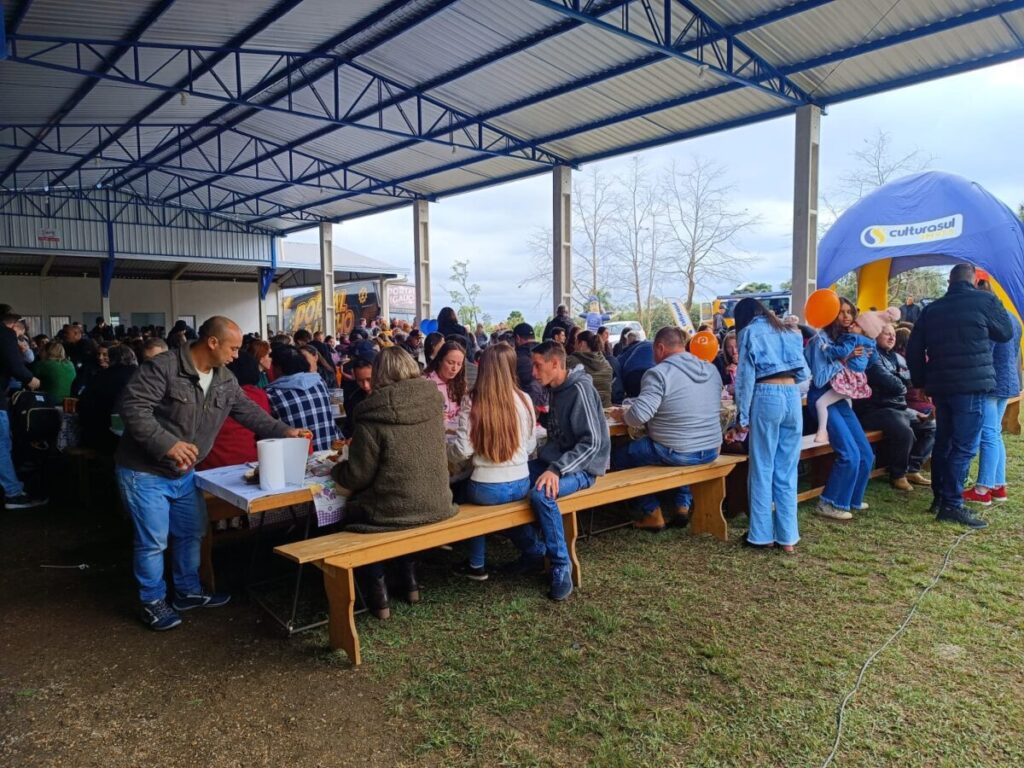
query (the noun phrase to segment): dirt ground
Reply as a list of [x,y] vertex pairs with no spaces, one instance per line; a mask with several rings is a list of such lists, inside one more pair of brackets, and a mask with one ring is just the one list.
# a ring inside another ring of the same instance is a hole
[[[385,720],[384,693],[368,671],[324,662],[322,649],[273,631],[258,609],[241,597],[219,610],[195,610],[184,615],[184,625],[167,633],[153,633],[136,620],[128,527],[116,520],[99,524],[74,513],[41,509],[0,515],[0,766],[61,766],[117,768],[124,766],[390,766],[402,761],[397,749],[401,724]],[[43,564],[75,565],[88,562],[88,570],[41,568]]]

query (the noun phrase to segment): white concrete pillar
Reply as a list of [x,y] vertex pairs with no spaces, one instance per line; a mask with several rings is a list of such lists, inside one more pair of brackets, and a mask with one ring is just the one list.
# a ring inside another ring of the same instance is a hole
[[108,325],[111,323],[111,303],[108,295],[103,295],[101,290],[101,310],[100,314]]
[[797,109],[795,128],[795,157],[793,244],[792,269],[792,313],[802,316],[807,297],[816,289],[818,205],[819,199],[819,156],[821,108],[815,105],[805,105]]
[[335,324],[334,293],[333,229],[332,223],[322,222],[320,226],[320,256],[322,299],[322,308],[320,328],[326,335],[334,336],[336,332]]
[[553,169],[553,301],[552,314],[562,303],[571,308],[572,290],[571,271],[572,249],[572,228],[571,219],[572,201],[571,196],[572,190],[571,167],[560,164]]
[[430,276],[429,214],[429,202],[424,200],[416,200],[413,207],[414,239],[414,266],[417,321],[421,321],[432,318]]

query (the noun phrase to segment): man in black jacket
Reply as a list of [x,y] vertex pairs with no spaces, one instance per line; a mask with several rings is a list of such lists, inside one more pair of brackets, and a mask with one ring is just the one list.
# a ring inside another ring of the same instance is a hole
[[569,311],[567,305],[558,305],[555,317],[546,324],[543,334],[543,340],[545,341],[553,338],[553,335],[556,329],[562,329],[565,333],[567,338],[574,325],[573,321],[569,315]]
[[872,357],[866,372],[872,393],[870,398],[855,401],[855,409],[865,429],[883,431],[885,439],[884,448],[888,459],[890,484],[897,490],[911,492],[914,485],[929,486],[931,482],[921,474],[921,468],[931,454],[935,438],[935,421],[926,414],[907,408],[906,392],[912,383],[905,359],[894,351],[896,338],[895,330],[891,324],[885,326],[877,339],[877,354]]
[[513,330],[517,360],[517,375],[519,386],[531,399],[535,408],[546,408],[548,401],[547,393],[544,387],[535,380],[533,373],[532,349],[536,346],[533,327],[528,323],[517,324]]
[[962,501],[963,482],[979,443],[983,417],[983,406],[986,395],[995,389],[996,382],[990,341],[1003,342],[1012,339],[1012,327],[1007,313],[995,295],[975,288],[975,268],[969,264],[957,264],[950,273],[948,293],[923,309],[908,342],[907,359],[914,386],[925,388],[936,406],[936,438],[932,461],[933,506],[940,521],[954,522],[974,528],[984,528],[988,524],[966,511]]
[[31,508],[44,505],[47,501],[31,497],[25,493],[24,487],[15,472],[12,455],[12,442],[8,408],[7,390],[12,379],[19,381],[31,391],[39,388],[40,382],[25,365],[16,334],[8,325],[7,319],[17,320],[21,317],[12,313],[9,305],[0,305],[0,318],[6,322],[0,323],[0,482],[4,495],[4,506],[7,510]]

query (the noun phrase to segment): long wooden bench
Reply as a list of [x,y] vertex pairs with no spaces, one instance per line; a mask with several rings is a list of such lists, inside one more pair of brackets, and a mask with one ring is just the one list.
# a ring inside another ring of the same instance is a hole
[[[801,502],[816,498],[822,494],[834,461],[834,453],[830,443],[814,443],[814,435],[807,435],[802,438],[800,461],[810,462],[810,476],[811,488],[798,493],[797,500]],[[749,500],[747,487],[748,477],[747,466],[743,465],[727,477],[728,512],[730,517],[740,514],[746,514],[749,509]],[[881,443],[884,437],[883,432],[878,429],[864,433],[871,444]],[[886,473],[885,468],[875,468],[871,474],[872,479]]]
[[[299,564],[313,564],[322,569],[329,607],[329,631],[331,648],[344,649],[354,666],[361,663],[360,646],[354,618],[355,590],[354,572],[357,567],[373,564],[533,522],[535,518],[527,500],[496,506],[462,505],[454,517],[441,522],[409,529],[375,534],[343,532],[278,546],[275,552]],[[726,478],[734,467],[746,462],[743,456],[721,456],[711,464],[689,467],[643,467],[611,473],[598,479],[592,487],[559,500],[574,583],[578,588],[582,583],[580,566],[576,551],[578,528],[576,512],[686,485],[690,485],[694,498],[690,527],[692,534],[709,533],[724,541],[727,537],[727,524],[722,513]]]

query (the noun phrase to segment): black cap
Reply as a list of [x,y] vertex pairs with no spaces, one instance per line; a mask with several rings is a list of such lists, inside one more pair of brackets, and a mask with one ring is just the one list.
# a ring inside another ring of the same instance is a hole
[[516,325],[513,330],[514,335],[519,338],[526,339],[533,339],[535,334],[533,326],[528,323],[523,322]]

